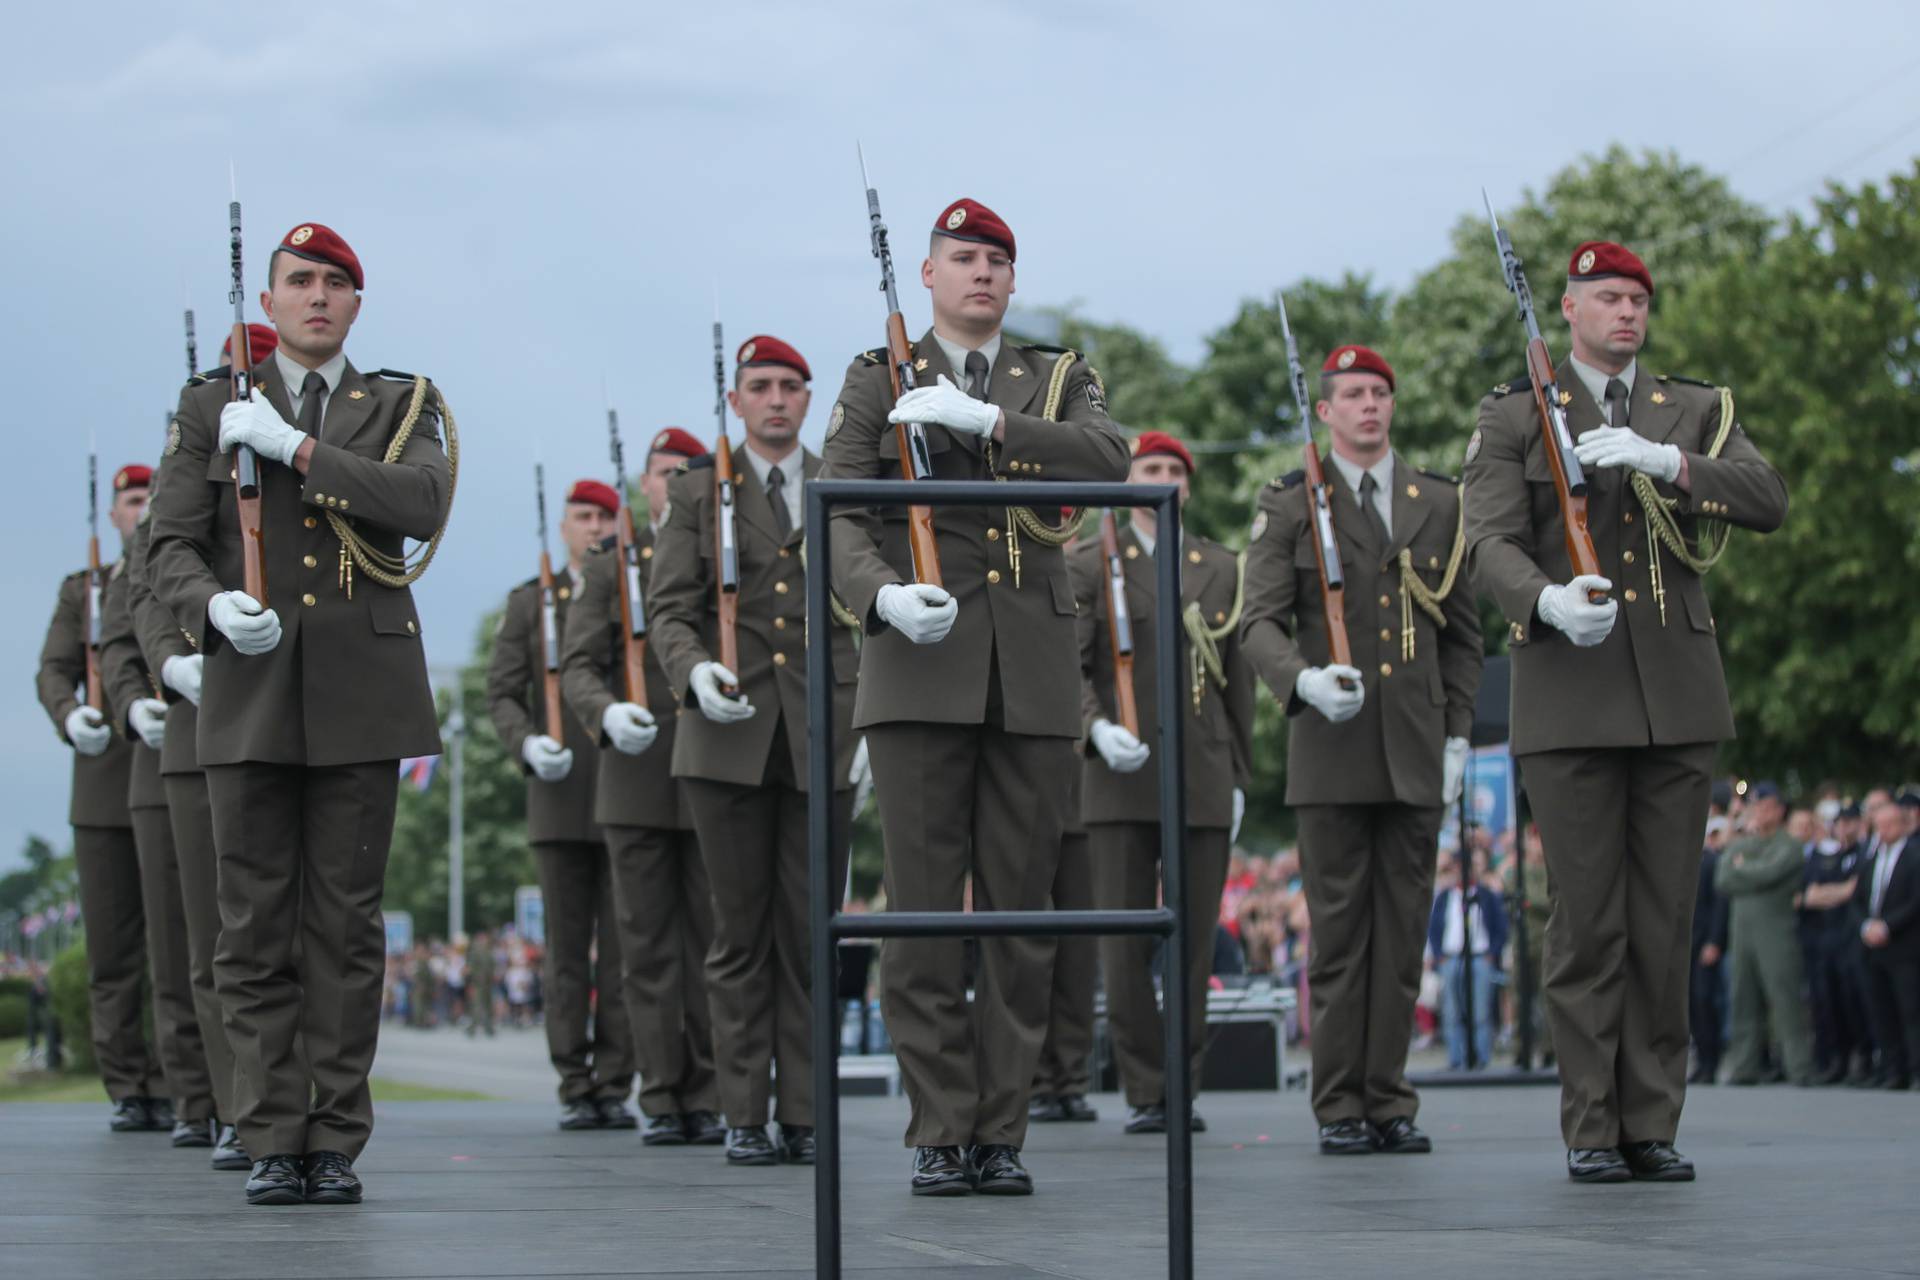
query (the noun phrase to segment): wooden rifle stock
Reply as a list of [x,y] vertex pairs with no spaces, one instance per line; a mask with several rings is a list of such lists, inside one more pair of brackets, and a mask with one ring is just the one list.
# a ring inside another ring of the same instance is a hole
[[[264,564],[264,540],[262,507],[257,457],[250,447],[242,445],[235,448],[235,493],[242,539],[243,591],[265,608],[269,607]],[[250,399],[252,389],[251,358],[246,325],[236,320],[230,339],[232,354],[229,370],[230,400]]]
[[622,492],[622,507],[616,522],[616,553],[620,559],[616,571],[619,577],[621,632],[622,672],[627,701],[644,708],[648,706],[645,673],[646,620],[639,558],[631,511]]
[[[910,506],[908,510],[908,534],[916,582],[939,587],[943,585],[939,561],[932,509],[926,506]],[[895,311],[887,319],[887,342],[893,394],[896,402],[908,390],[913,389],[911,351],[902,314]],[[919,461],[922,457],[923,436],[912,424],[900,423],[895,426],[902,478],[909,480],[924,478],[919,472]]]
[[1105,601],[1114,674],[1115,707],[1119,724],[1137,739],[1140,735],[1140,725],[1134,681],[1134,659],[1133,622],[1126,598],[1124,564],[1118,542],[1117,521],[1113,512],[1109,510],[1102,515],[1100,528],[1101,548],[1106,571]]
[[[1329,664],[1352,667],[1352,652],[1344,615],[1344,573],[1333,531],[1331,494],[1320,457],[1309,433],[1303,452],[1311,536],[1315,554],[1328,642]],[[1351,688],[1354,682],[1343,677],[1340,682],[1343,688]]]
[[564,744],[562,709],[555,596],[556,592],[553,570],[549,553],[544,548],[540,554],[541,626],[543,665],[543,687],[546,734],[556,742]]
[[[1532,392],[1542,432],[1542,443],[1548,463],[1565,533],[1565,547],[1574,576],[1603,576],[1589,529],[1588,499],[1584,491],[1576,493],[1572,489],[1563,456],[1560,433],[1566,430],[1560,406],[1551,404],[1548,397],[1558,386],[1553,365],[1543,339],[1529,341],[1527,356]],[[1591,603],[1602,603],[1607,597],[1603,591],[1590,591],[1589,596]]]
[[86,705],[104,713],[105,707],[100,662],[101,612],[104,587],[98,536],[89,536],[88,569],[83,607],[85,614],[83,629],[85,655]]
[[[723,424],[717,435],[714,459],[715,568],[716,609],[718,622],[718,663],[737,677],[740,669],[738,643],[739,575],[737,528],[735,521],[736,480],[731,448]],[[730,696],[738,696],[736,685],[722,688]]]

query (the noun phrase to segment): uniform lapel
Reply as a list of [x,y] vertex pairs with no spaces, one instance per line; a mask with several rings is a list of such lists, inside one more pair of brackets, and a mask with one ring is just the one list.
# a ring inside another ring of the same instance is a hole
[[770,541],[777,542],[770,501],[748,456],[748,448],[743,444],[733,449],[734,472],[736,481],[736,494],[735,513],[739,521],[753,525]]
[[[1573,366],[1569,355],[1556,370],[1558,384],[1566,401],[1562,406],[1569,433],[1576,443],[1587,432],[1608,424],[1604,413]],[[1611,487],[1613,474],[1618,468],[1587,469],[1586,476],[1590,491],[1598,492]],[[1630,401],[1629,412],[1631,421],[1632,406]]]
[[[964,376],[953,370],[931,327],[913,348],[916,387],[936,386],[938,377],[944,375],[956,386],[964,390]],[[977,455],[980,450],[978,437],[966,432],[950,432],[944,427],[937,424],[927,424],[927,430],[943,432],[958,447],[969,449]]]
[[[1123,568],[1130,596],[1136,598],[1150,608],[1157,598],[1157,569],[1154,554],[1142,543],[1134,526],[1129,522],[1120,532]],[[1152,625],[1150,613],[1134,618],[1135,641],[1138,645],[1140,627]],[[1102,582],[1106,577],[1103,566]]]
[[338,385],[329,396],[320,437],[324,443],[346,448],[369,422],[374,399],[362,377],[349,360]]
[[268,400],[287,423],[294,423],[297,417],[292,408],[289,395],[280,371],[279,361],[268,358],[258,362],[254,371],[254,386],[265,394]]
[[1425,522],[1431,509],[1429,500],[1424,491],[1425,484],[1435,483],[1418,474],[1396,451],[1394,455],[1393,484],[1390,507],[1392,514],[1391,545],[1388,549],[1389,559],[1410,544],[1414,536]]
[[1634,387],[1629,400],[1629,424],[1635,432],[1655,442],[1663,442],[1673,433],[1682,415],[1677,401],[1666,394],[1654,377],[1642,367],[1637,370]]
[[1328,454],[1323,458],[1322,469],[1330,491],[1336,538],[1348,541],[1368,559],[1383,551],[1374,538],[1372,524],[1365,517],[1358,504],[1357,496]]
[[990,373],[988,393],[989,401],[1007,412],[1024,413],[1038,394],[1044,379],[1039,369],[1029,362],[1026,353],[1003,337],[999,355]]

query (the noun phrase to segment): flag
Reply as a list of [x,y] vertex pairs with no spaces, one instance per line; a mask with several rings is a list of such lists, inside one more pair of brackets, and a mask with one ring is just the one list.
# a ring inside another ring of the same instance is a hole
[[421,793],[429,789],[440,760],[438,755],[428,756],[405,758],[400,761],[399,769],[402,780],[409,782]]

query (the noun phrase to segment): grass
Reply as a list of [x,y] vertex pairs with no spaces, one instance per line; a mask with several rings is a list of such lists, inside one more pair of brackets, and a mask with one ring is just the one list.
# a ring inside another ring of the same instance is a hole
[[[91,1074],[69,1073],[50,1075],[40,1072],[19,1076],[13,1069],[25,1050],[24,1038],[0,1039],[0,1104],[51,1103],[95,1103],[105,1106],[110,1100],[98,1077]],[[457,1101],[495,1101],[494,1097],[480,1092],[391,1080],[376,1075],[370,1082],[375,1103]]]

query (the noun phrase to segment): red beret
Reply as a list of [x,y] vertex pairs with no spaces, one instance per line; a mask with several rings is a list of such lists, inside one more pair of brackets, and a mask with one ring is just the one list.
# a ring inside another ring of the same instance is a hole
[[682,428],[670,426],[661,430],[653,439],[649,448],[649,454],[661,452],[672,453],[689,459],[706,455],[709,451],[697,438]]
[[150,466],[138,464],[128,464],[115,473],[113,487],[116,493],[130,489],[138,488],[143,489],[150,487],[153,471]]
[[982,204],[969,198],[962,198],[947,207],[936,221],[934,232],[954,239],[998,245],[1006,251],[1011,262],[1015,259],[1015,238],[1009,227],[999,216]]
[[[275,351],[279,343],[277,331],[271,326],[250,322],[246,327],[249,352],[252,364],[257,366]],[[222,357],[230,363],[232,359],[232,336],[230,331],[222,347]]]
[[1366,347],[1355,344],[1348,344],[1336,348],[1330,353],[1322,368],[1323,382],[1326,375],[1356,372],[1371,372],[1383,377],[1391,390],[1397,390],[1394,373],[1390,365],[1377,353]]
[[758,365],[782,365],[797,371],[807,381],[811,381],[810,367],[796,349],[780,339],[766,335],[756,335],[746,341],[739,347],[736,358],[738,366],[743,368]]
[[1183,461],[1190,475],[1195,469],[1194,460],[1188,448],[1177,438],[1167,433],[1155,430],[1146,430],[1131,441],[1131,456],[1138,458],[1153,455],[1167,455]]
[[1610,277],[1622,277],[1639,281],[1651,295],[1654,286],[1650,272],[1642,259],[1630,250],[1616,243],[1601,241],[1587,241],[1578,246],[1570,259],[1568,273],[1570,280],[1584,281]]
[[302,223],[289,232],[278,247],[279,250],[312,261],[338,266],[347,272],[357,290],[364,290],[364,278],[360,261],[344,240],[328,227],[317,223]]
[[613,487],[600,481],[591,479],[582,479],[575,482],[567,495],[566,502],[589,504],[599,507],[611,514],[617,514],[620,507],[619,495]]

